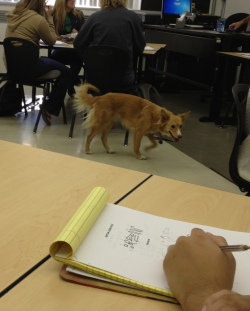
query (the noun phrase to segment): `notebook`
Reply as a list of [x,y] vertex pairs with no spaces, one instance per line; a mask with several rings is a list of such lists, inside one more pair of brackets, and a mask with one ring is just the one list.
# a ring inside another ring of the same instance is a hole
[[[179,304],[176,299],[170,297],[157,294],[145,291],[132,287],[126,286],[122,286],[118,283],[114,281],[110,282],[110,280],[104,279],[99,278],[95,276],[87,277],[85,276],[83,271],[79,270],[81,274],[69,272],[68,271],[69,266],[63,265],[60,271],[60,275],[63,280],[81,285],[114,292],[119,293],[136,296],[142,298],[151,299],[168,303]],[[77,268],[72,267],[73,270]]]
[[[250,233],[237,232],[173,220],[144,213],[121,206],[108,203],[108,191],[101,187],[95,187],[50,247],[50,255],[55,259],[90,274],[157,294],[173,297],[163,270],[163,260],[170,245],[174,244],[179,236],[188,236],[193,228],[197,227],[214,234],[224,236],[230,245],[241,244],[248,244],[250,239]],[[249,273],[250,251],[235,253],[237,267],[233,290],[243,294],[249,294],[250,290]]]

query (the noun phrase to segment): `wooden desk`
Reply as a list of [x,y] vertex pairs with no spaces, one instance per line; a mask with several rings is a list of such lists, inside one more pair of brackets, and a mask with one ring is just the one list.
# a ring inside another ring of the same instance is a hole
[[93,188],[97,186],[105,187],[110,193],[110,202],[115,202],[122,197],[150,175],[146,174],[64,155],[7,142],[0,141],[1,160],[0,165],[0,211],[1,217],[0,222],[1,250],[0,265],[1,269],[0,286],[0,292],[49,254],[49,246],[58,233],[81,204]]
[[[250,232],[250,199],[246,197],[177,181],[160,177],[153,176],[122,201],[118,204],[153,214],[174,219],[234,230]],[[181,311],[180,306],[165,303],[101,290],[68,283],[60,279],[59,275],[59,271],[62,265],[50,259],[49,260],[14,288],[7,294],[0,299],[0,306],[4,310],[11,310],[20,311],[34,309],[37,311],[41,311],[45,310],[50,311],[58,310],[67,311],[73,307],[77,310],[83,309],[90,311],[116,310],[145,311]]]

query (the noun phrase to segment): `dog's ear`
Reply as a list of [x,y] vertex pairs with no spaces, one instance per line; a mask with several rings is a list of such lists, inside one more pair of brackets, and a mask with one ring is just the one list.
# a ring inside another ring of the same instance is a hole
[[182,119],[183,125],[186,119],[189,115],[191,112],[190,110],[189,112],[183,114],[177,115]]
[[166,110],[162,109],[161,110],[161,122],[164,123],[165,123],[169,120],[170,116],[170,115]]

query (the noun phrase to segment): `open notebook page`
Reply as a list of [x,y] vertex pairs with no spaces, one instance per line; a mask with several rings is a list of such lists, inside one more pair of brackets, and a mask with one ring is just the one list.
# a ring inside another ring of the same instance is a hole
[[[112,204],[107,204],[74,254],[71,259],[136,281],[142,283],[158,288],[168,290],[168,284],[163,269],[163,260],[165,256],[169,245],[174,244],[179,236],[188,236],[193,228],[199,228],[217,235],[224,236],[229,244],[233,245],[238,244],[249,244],[250,238],[250,233],[244,233],[231,231],[189,223],[177,221],[155,216]],[[250,270],[249,266],[250,258],[250,251],[234,253],[237,264],[235,280],[233,290],[243,294],[250,294],[250,280],[249,282]]]

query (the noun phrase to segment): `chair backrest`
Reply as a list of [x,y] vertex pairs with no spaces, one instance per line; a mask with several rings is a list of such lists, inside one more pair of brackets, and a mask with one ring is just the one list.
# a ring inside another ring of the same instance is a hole
[[230,159],[229,166],[230,175],[232,179],[243,192],[250,191],[250,182],[242,178],[239,174],[237,165],[238,161],[239,148],[241,144],[246,137],[245,125],[246,111],[247,100],[249,89],[249,85],[243,84],[237,84],[233,86],[232,92],[235,104],[237,111],[238,124],[237,125],[237,133],[233,149],[231,155]]
[[[229,28],[229,25],[236,22],[240,21],[248,16],[249,16],[249,14],[243,13],[237,13],[235,14],[234,14],[228,17],[225,22],[225,29]],[[248,24],[244,24],[235,31],[239,32],[242,31],[246,31],[247,25]]]
[[103,94],[109,92],[113,92],[122,87],[122,84],[126,70],[129,64],[129,57],[128,53],[121,49],[116,47],[106,46],[93,46],[86,48],[83,52],[83,59],[85,66],[86,79],[88,83],[92,84],[98,88]]
[[6,60],[7,68],[7,73],[10,78],[12,82],[16,83],[25,84],[25,82],[33,81],[35,73],[34,69],[36,65],[39,58],[39,47],[30,41],[18,38],[12,37],[8,37],[10,38],[5,38],[3,43]]

